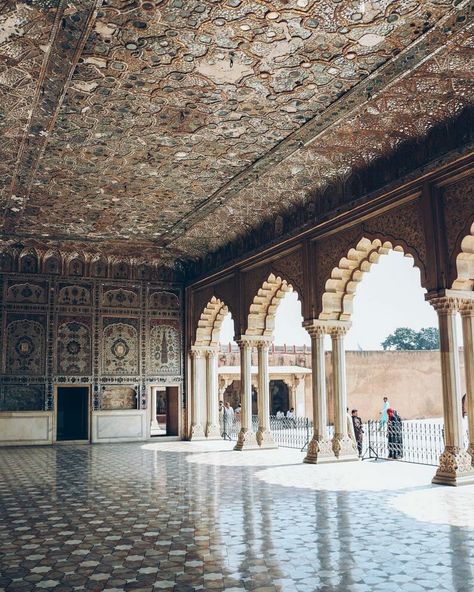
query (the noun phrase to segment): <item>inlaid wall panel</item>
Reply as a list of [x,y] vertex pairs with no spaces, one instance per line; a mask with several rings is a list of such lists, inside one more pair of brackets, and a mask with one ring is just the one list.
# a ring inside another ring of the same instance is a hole
[[[64,384],[91,384],[93,409],[134,409],[147,407],[148,384],[182,381],[182,338],[181,286],[149,280],[151,274],[141,273],[147,280],[135,279],[141,274],[119,260],[109,268],[107,280],[103,278],[105,262],[100,257],[89,262],[81,256],[63,260],[53,251],[42,256],[28,249],[17,260],[11,255],[2,259],[4,272],[0,272],[0,333],[2,337],[0,351],[0,411],[26,411],[49,410],[54,407],[54,386]],[[83,277],[86,269],[90,275]]]

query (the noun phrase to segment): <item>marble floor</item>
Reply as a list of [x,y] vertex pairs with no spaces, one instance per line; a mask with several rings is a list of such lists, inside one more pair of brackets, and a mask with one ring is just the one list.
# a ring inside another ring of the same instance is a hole
[[87,446],[69,446],[1,449],[0,456],[0,591],[53,590],[57,592],[79,590],[116,592],[130,590],[188,592],[202,590],[234,592],[300,591],[305,592],[408,592],[441,591],[472,592],[474,585],[474,486],[447,488],[429,484],[435,468],[392,462],[363,462],[314,466],[301,464],[302,453],[292,450],[234,452],[228,442],[156,442]]

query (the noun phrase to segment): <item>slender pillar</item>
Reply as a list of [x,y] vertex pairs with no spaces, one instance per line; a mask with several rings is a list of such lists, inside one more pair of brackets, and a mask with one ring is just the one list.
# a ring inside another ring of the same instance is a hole
[[245,340],[240,340],[238,343],[240,350],[240,381],[241,389],[240,393],[241,405],[241,428],[238,437],[238,441],[233,450],[254,449],[258,447],[256,436],[253,430],[252,421],[252,393],[251,370],[251,365],[252,347],[250,342]]
[[208,349],[206,352],[206,375],[207,387],[206,391],[207,411],[207,416],[206,437],[209,439],[221,439],[220,431],[218,415],[219,415],[218,404],[218,384],[217,365],[218,359],[217,354],[217,350],[213,349]]
[[334,460],[331,444],[327,436],[327,403],[324,342],[325,331],[323,326],[311,326],[306,328],[311,335],[312,379],[313,428],[312,440],[308,443],[307,454],[303,462],[313,464],[326,460]]
[[156,413],[157,401],[157,388],[152,386],[151,391],[151,400],[150,404],[151,420],[151,431],[158,430],[159,430],[159,425],[157,421]]
[[468,422],[469,443],[467,452],[471,455],[471,464],[474,468],[474,300],[470,300],[462,302],[461,310],[463,333],[463,343],[465,370],[466,386],[466,398]]
[[191,350],[192,374],[192,389],[191,412],[191,428],[189,436],[190,440],[199,440],[205,438],[204,430],[202,420],[202,407],[205,396],[206,380],[206,376],[204,360],[206,351],[195,349]]
[[452,485],[473,481],[473,473],[471,469],[471,456],[464,450],[461,393],[460,382],[459,356],[456,332],[456,316],[459,304],[457,299],[448,297],[442,297],[429,301],[438,312],[442,381],[444,420],[444,432],[445,448],[440,457],[438,469],[432,483]]
[[332,342],[332,360],[333,382],[334,416],[334,434],[332,442],[332,449],[336,457],[340,460],[358,460],[358,455],[355,443],[348,435],[347,424],[347,397],[344,337],[351,325],[345,324],[340,324],[328,327]]
[[265,340],[257,341],[258,359],[258,407],[259,425],[256,437],[258,445],[262,448],[276,448],[277,446],[273,438],[270,427],[270,403],[269,382],[268,359],[269,341]]

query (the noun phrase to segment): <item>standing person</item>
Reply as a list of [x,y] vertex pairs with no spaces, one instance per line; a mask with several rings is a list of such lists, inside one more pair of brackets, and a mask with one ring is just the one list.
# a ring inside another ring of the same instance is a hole
[[389,407],[390,409],[390,405],[386,396],[384,396],[383,399],[383,407],[381,412],[380,421],[380,426],[383,427],[388,423],[389,419],[388,412]]
[[361,418],[356,414],[358,413],[357,409],[353,409],[351,413],[351,417],[353,425],[353,428],[357,445],[358,453],[359,457],[363,456],[362,455],[363,441],[363,433],[364,435],[363,424]]
[[347,433],[348,435],[354,443],[356,443],[356,439],[355,434],[352,417],[349,413],[349,408],[346,408],[346,413]]
[[293,426],[294,427],[296,427],[296,416],[294,408],[292,407],[288,412],[287,410],[286,418],[289,419]]
[[391,422],[392,436],[393,458],[398,459],[403,457],[403,447],[402,420],[400,416],[396,410],[393,410]]
[[223,412],[223,417],[224,437],[229,435],[231,430],[234,423],[234,411],[227,400],[224,405]]

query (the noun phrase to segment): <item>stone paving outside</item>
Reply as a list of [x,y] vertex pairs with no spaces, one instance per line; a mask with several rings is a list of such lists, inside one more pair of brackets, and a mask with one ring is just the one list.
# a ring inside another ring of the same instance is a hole
[[0,591],[52,590],[56,592],[78,590],[117,592],[131,590],[188,592],[202,590],[234,592],[346,592],[408,592],[439,591],[472,592],[474,585],[474,486],[451,488],[430,485],[434,467],[379,461],[303,466],[301,452],[287,449],[234,452],[229,442],[152,442],[88,446],[67,446],[1,449],[0,454]]

